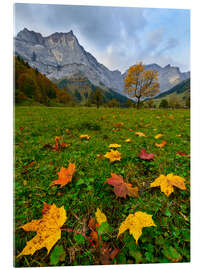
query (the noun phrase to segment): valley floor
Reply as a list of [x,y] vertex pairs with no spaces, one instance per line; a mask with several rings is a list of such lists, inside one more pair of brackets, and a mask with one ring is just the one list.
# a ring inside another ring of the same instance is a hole
[[[98,242],[91,235],[91,227],[87,224],[92,217],[96,221],[95,214],[98,208],[105,214],[109,228],[100,231],[102,241],[95,249],[86,238],[72,232],[62,231],[61,237],[47,256],[46,248],[38,250],[32,255],[25,255],[15,258],[15,267],[82,265],[93,265],[105,263],[103,250],[105,246],[113,250],[118,250],[115,257],[106,254],[109,264],[159,263],[174,262],[190,262],[190,110],[165,110],[105,108],[70,107],[66,108],[36,107],[15,107],[15,167],[14,192],[15,214],[15,256],[21,253],[28,241],[34,237],[36,233],[24,231],[21,226],[35,219],[41,219],[44,203],[55,204],[58,208],[64,206],[67,215],[67,219],[63,227],[81,232],[91,239],[96,246]],[[129,214],[133,214],[137,211],[141,211],[151,215],[156,226],[143,228],[142,233],[137,243],[127,229],[118,239],[117,236],[119,227]],[[150,188],[150,184],[162,174],[166,175],[172,173],[184,178],[186,183],[186,190],[182,190],[175,186],[173,192],[167,197],[158,187]],[[113,186],[109,185],[106,180],[111,177],[111,173],[119,175],[134,187],[138,187],[139,196],[122,198],[115,195]],[[54,180],[58,178],[58,173],[62,167],[68,168],[69,163],[74,163],[76,168],[72,181],[62,187],[58,185],[51,185]],[[110,151],[109,144],[119,144],[118,150],[121,155],[120,161],[111,162],[104,155]],[[145,160],[138,157],[143,147],[148,153],[154,153],[154,158],[150,160]],[[65,144],[56,150],[56,140]],[[57,257],[56,249],[60,245],[61,255]],[[79,135],[88,135],[87,139],[81,139]],[[156,145],[160,145],[165,141],[164,147]]]

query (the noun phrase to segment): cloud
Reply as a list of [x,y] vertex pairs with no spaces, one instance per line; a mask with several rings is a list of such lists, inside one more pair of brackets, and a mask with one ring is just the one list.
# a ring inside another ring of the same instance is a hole
[[[72,30],[78,39],[80,44],[88,51],[96,57],[98,61],[102,63],[111,69],[119,69],[124,72],[130,66],[141,60],[144,62],[148,59],[152,59],[155,63],[167,61],[167,55],[170,55],[172,50],[181,49],[182,37],[175,34],[173,20],[169,22],[164,23],[164,19],[174,17],[175,24],[178,25],[178,12],[172,10],[133,8],[128,8],[93,6],[80,6],[33,4],[15,4],[15,34],[25,27],[40,33],[44,36],[50,35],[55,32],[68,32]],[[180,29],[186,29],[185,25],[181,25]],[[181,58],[177,61],[181,62]]]

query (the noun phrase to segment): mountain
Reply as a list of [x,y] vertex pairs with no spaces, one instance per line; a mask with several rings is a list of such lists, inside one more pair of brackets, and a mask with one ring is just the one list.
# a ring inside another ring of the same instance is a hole
[[[127,71],[123,74],[118,70],[112,71],[97,61],[95,57],[85,50],[79,43],[72,31],[65,33],[54,33],[46,37],[44,37],[39,33],[24,28],[23,30],[19,32],[15,38],[15,54],[23,58],[31,67],[36,68],[42,73],[52,80],[55,79],[59,80],[65,78],[70,78],[76,74],[81,74],[89,80],[94,85],[102,87],[104,86],[112,89],[122,95],[126,95],[123,92],[124,80]],[[162,67],[156,64],[146,65],[146,69],[152,69],[158,71],[160,86],[160,91],[163,92],[168,90],[182,81],[190,77],[190,72],[180,72],[179,68],[169,65]]]
[[[190,78],[190,72],[180,72],[180,69],[177,67],[172,66],[169,64],[164,67],[162,67],[157,64],[148,64],[150,65],[145,65],[145,69],[148,70],[153,70],[157,72],[158,72],[158,76],[160,85],[160,92],[162,93],[170,89],[174,86],[187,79]],[[122,76],[124,80],[127,74],[127,71],[122,75]]]
[[100,87],[96,86],[90,82],[90,80],[86,77],[80,74],[76,74],[71,77],[64,78],[60,79],[55,79],[53,80],[59,88],[64,89],[71,95],[76,102],[81,104],[82,105],[86,104],[91,96],[91,94],[97,90],[100,90],[103,98],[103,102],[106,103],[114,99],[118,101],[119,101],[121,106],[125,106],[126,101],[127,102],[128,98],[116,92],[109,88],[104,86]]
[[80,73],[86,77],[95,85],[100,86],[104,85],[110,88],[121,91],[123,83],[121,72],[117,70],[111,71],[103,65],[97,62],[96,58],[89,53],[85,51],[83,47],[79,43],[72,31],[65,33],[55,33],[44,38],[40,33],[33,32],[25,28],[18,33],[15,39],[15,54],[21,56],[31,66],[38,69],[41,73],[45,74],[49,78],[60,79],[67,76],[71,77],[75,74]]
[[162,99],[166,99],[168,102],[173,98],[175,98],[179,104],[183,107],[184,107],[187,99],[190,98],[190,79],[187,79],[185,80],[173,87],[169,90],[162,93],[156,96],[153,100],[155,104],[159,105]]
[[187,79],[185,80],[173,87],[169,90],[168,90],[163,93],[162,93],[155,97],[155,99],[157,99],[165,97],[173,93],[180,94],[186,92],[190,92],[190,79]]

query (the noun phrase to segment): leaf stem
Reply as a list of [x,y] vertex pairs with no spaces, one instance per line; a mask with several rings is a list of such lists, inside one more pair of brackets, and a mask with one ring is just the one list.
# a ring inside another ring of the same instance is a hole
[[75,232],[73,233],[79,234],[83,236],[91,243],[94,248],[95,248],[95,246],[91,240],[90,238],[89,238],[84,234],[75,230],[70,229],[66,228],[61,228],[62,231]]

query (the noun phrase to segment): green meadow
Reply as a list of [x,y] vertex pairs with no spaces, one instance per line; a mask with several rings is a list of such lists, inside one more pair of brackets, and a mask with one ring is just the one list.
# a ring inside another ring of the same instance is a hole
[[[16,267],[24,267],[80,265],[97,265],[102,263],[101,256],[101,245],[95,247],[84,237],[74,232],[62,231],[61,236],[48,255],[46,248],[39,249],[32,255],[16,256],[26,247],[26,242],[32,239],[37,233],[24,231],[21,226],[35,219],[41,219],[43,203],[54,204],[58,207],[64,206],[67,215],[67,219],[63,227],[81,232],[91,239],[91,231],[88,225],[89,218],[94,218],[98,207],[105,214],[110,228],[99,231],[102,241],[107,244],[109,248],[118,249],[117,255],[110,260],[110,264],[190,262],[190,111],[186,109],[170,110],[105,108],[81,107],[25,107],[15,106],[15,119],[14,150],[15,157],[14,174],[14,219],[15,223],[14,234],[14,242],[15,246],[14,263]],[[137,210],[151,215],[156,226],[143,228],[142,233],[137,243],[127,229],[118,239],[117,235],[119,227],[129,214],[134,214]],[[166,175],[171,173],[184,178],[186,183],[186,191],[175,187],[173,192],[168,197],[157,187],[150,188],[150,184],[162,174]],[[139,196],[122,198],[116,196],[113,191],[113,187],[105,181],[110,178],[112,173],[122,176],[126,182],[138,187]],[[58,178],[58,173],[62,167],[67,168],[69,163],[73,163],[77,166],[71,182],[62,187],[58,185],[51,185],[54,180]],[[121,146],[117,149],[121,154],[121,160],[112,163],[104,156],[110,149],[109,144],[118,144]],[[143,147],[149,153],[154,153],[154,160],[144,160],[137,156]],[[55,146],[57,136],[62,141],[67,144],[61,151],[55,151],[49,146]],[[79,135],[89,135],[90,139],[81,139]],[[162,147],[158,147],[154,144],[161,144],[163,140],[167,143]],[[142,132],[146,136],[137,136],[135,132]],[[163,134],[159,139],[154,138],[158,134]],[[131,139],[127,143],[126,139]]]

